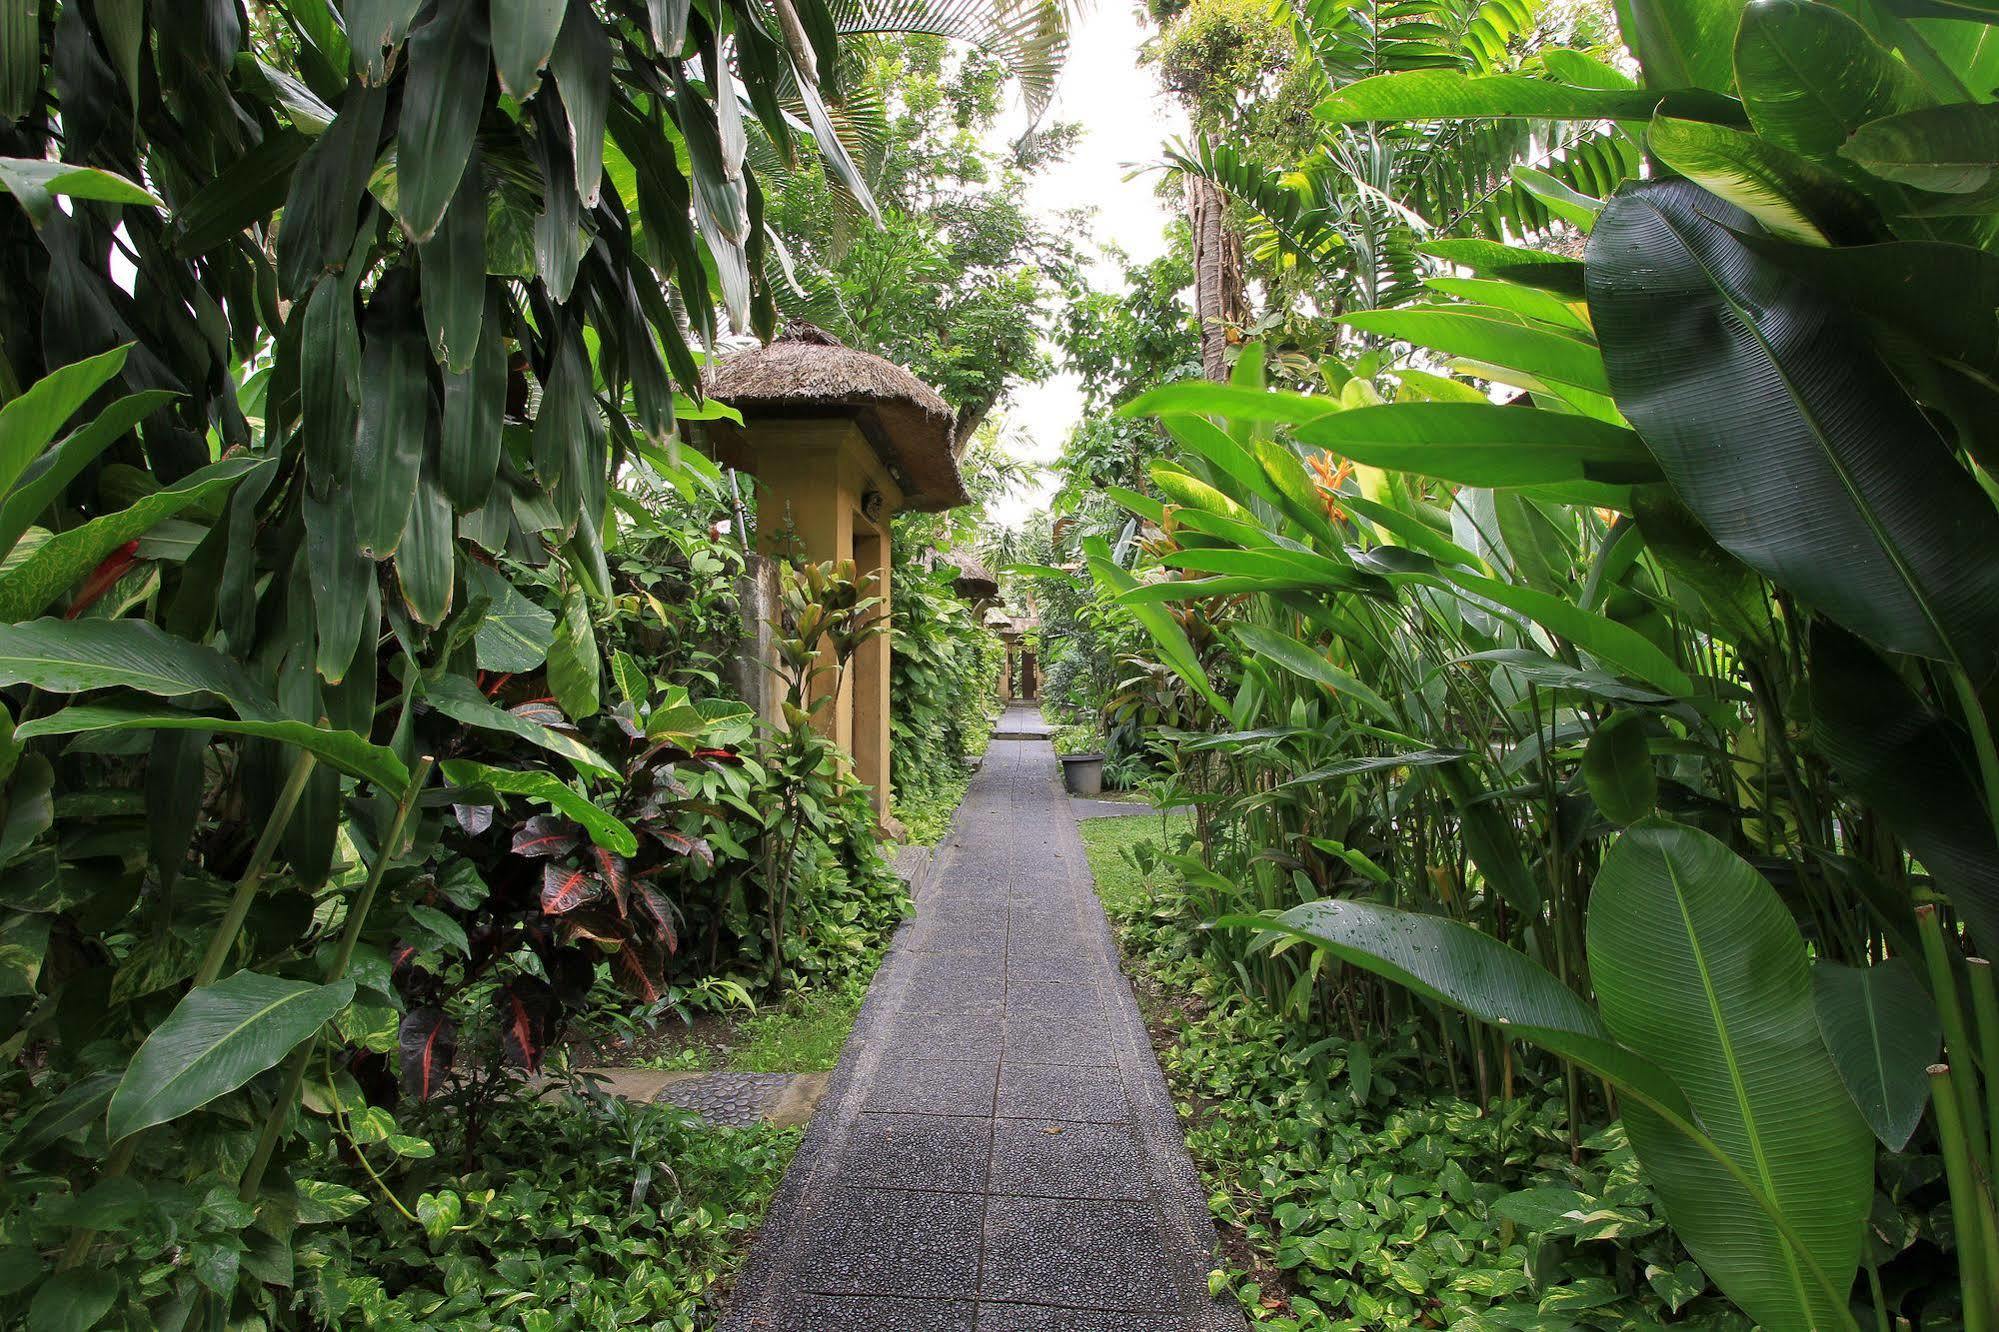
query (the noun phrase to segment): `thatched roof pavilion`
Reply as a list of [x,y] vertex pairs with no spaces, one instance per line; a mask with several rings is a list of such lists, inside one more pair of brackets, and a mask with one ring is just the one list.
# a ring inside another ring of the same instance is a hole
[[[969,503],[955,452],[955,414],[941,396],[905,369],[870,353],[847,347],[832,335],[801,321],[788,325],[783,335],[770,344],[729,355],[709,367],[703,391],[739,411],[746,424],[761,420],[797,420],[832,416],[853,420],[904,492],[903,508],[934,513]],[[726,443],[743,434],[727,422],[714,422],[710,429]]]
[[957,575],[953,580],[953,590],[961,598],[972,601],[979,601],[997,596],[999,589],[997,579],[976,556],[968,551],[951,550],[940,553],[940,560],[957,570]]

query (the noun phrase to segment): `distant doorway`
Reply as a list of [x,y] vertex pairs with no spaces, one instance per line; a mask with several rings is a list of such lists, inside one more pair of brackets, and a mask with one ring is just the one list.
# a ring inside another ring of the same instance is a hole
[[1033,700],[1038,698],[1038,674],[1036,654],[1031,650],[1023,650],[1020,657],[1020,697],[1024,700]]

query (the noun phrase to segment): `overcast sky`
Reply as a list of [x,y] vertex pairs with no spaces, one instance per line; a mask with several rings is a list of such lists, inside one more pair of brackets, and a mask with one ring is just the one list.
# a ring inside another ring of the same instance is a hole
[[[1036,177],[1031,207],[1047,218],[1077,208],[1092,209],[1095,219],[1087,237],[1096,243],[1112,242],[1140,261],[1158,256],[1165,248],[1163,230],[1169,218],[1154,195],[1159,173],[1150,170],[1128,180],[1133,171],[1160,162],[1166,142],[1186,135],[1185,117],[1180,108],[1159,93],[1155,73],[1137,63],[1145,32],[1130,0],[1097,0],[1074,26],[1068,58],[1049,118],[1080,123],[1083,135],[1068,160]],[[1041,385],[1016,388],[1004,420],[1005,437],[1016,454],[1040,462],[1053,461],[1081,412],[1080,394],[1073,376],[1063,374]],[[1045,501],[1045,492],[996,505],[993,516],[1004,524],[1016,524]],[[1000,126],[995,142],[1011,141],[1024,125],[1024,111]],[[1115,280],[1115,270],[1099,264],[1097,281],[1106,286]]]

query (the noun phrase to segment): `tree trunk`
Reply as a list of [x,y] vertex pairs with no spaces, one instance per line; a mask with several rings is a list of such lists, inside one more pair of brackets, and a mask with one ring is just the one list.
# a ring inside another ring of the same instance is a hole
[[1187,204],[1193,237],[1196,307],[1200,328],[1203,372],[1206,378],[1219,381],[1228,377],[1227,347],[1239,338],[1243,312],[1243,285],[1240,243],[1226,223],[1226,201],[1220,190],[1207,179],[1187,176]]

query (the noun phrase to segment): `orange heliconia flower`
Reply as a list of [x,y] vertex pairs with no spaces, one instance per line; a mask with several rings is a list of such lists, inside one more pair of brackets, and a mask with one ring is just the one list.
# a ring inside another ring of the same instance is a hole
[[1326,505],[1329,520],[1339,521],[1345,518],[1345,512],[1338,502],[1341,485],[1353,475],[1354,465],[1350,460],[1337,460],[1328,452],[1306,459],[1314,474],[1316,483]]

